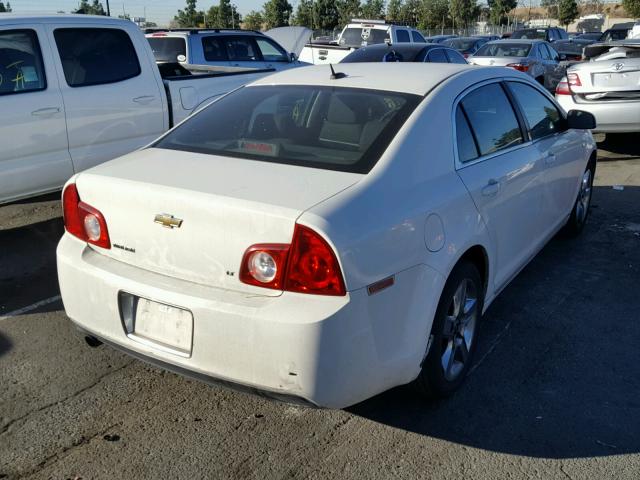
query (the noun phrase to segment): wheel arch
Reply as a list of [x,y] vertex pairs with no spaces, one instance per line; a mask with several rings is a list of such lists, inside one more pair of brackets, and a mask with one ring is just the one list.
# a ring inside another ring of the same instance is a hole
[[453,268],[460,263],[464,261],[468,261],[474,265],[478,270],[483,283],[483,297],[486,298],[487,291],[489,283],[489,279],[490,265],[488,253],[485,247],[480,244],[475,244],[465,250],[455,263]]

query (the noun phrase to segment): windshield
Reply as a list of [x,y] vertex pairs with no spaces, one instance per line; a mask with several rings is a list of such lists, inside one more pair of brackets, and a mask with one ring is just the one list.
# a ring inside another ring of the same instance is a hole
[[375,164],[404,122],[420,101],[421,96],[392,92],[360,89],[311,86],[280,86],[245,87],[218,100],[182,124],[156,143],[154,147],[242,158],[357,173],[367,173]]
[[546,29],[527,29],[525,30],[521,30],[514,32],[511,36],[511,38],[516,39],[542,39],[542,40],[546,39]]
[[346,28],[341,37],[339,43],[341,46],[354,47],[359,47],[365,45],[379,44],[384,43],[385,39],[389,37],[388,30],[368,28]]
[[474,46],[478,40],[476,39],[450,39],[443,42],[446,45],[460,51],[465,51],[473,49]]
[[485,44],[476,52],[475,56],[482,57],[480,56],[495,57],[527,57],[531,48],[531,44],[521,43],[509,43],[502,41],[499,43]]
[[181,55],[185,57],[182,61],[186,61],[186,45],[185,39],[177,37],[146,37],[151,46],[154,56],[157,62],[176,62],[180,61],[177,57]]

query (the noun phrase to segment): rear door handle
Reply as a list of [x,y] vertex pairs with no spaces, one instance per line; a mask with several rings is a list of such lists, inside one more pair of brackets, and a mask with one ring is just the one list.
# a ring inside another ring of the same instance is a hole
[[61,111],[60,107],[46,107],[48,108],[43,108],[30,112],[34,116],[45,116],[43,117],[55,115]]
[[138,96],[140,97],[133,98],[133,101],[137,103],[145,105],[150,103],[155,100],[156,96]]
[[545,163],[547,164],[551,164],[555,162],[556,160],[556,155],[552,153],[548,153],[546,157],[545,158]]
[[485,196],[494,196],[498,194],[500,190],[500,182],[494,179],[490,179],[487,184],[482,190],[482,195]]

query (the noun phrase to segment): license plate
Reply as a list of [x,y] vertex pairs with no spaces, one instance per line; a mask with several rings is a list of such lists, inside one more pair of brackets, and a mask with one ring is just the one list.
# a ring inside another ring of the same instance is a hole
[[133,335],[184,353],[190,353],[192,348],[193,326],[193,317],[191,311],[141,298],[139,298],[136,307]]
[[637,86],[640,82],[640,72],[636,71],[629,71],[631,72],[609,73],[595,73],[593,79],[593,85],[596,87],[630,87]]

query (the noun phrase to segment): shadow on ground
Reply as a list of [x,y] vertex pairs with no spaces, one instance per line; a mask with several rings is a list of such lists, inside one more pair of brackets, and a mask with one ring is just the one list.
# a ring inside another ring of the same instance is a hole
[[593,199],[594,208],[583,235],[577,239],[555,238],[494,302],[483,318],[475,366],[462,390],[446,401],[422,401],[408,386],[395,389],[348,409],[354,414],[397,428],[481,449],[517,455],[548,458],[570,458],[615,455],[640,452],[640,317],[640,233],[635,231],[640,202],[640,187],[629,187],[619,192],[608,187],[595,187]]
[[13,345],[9,338],[4,335],[0,332],[0,357],[7,353],[12,349]]
[[595,137],[598,141],[597,146],[599,150],[603,150],[610,153],[631,156],[631,158],[625,157],[619,157],[608,155],[603,157],[599,157],[599,161],[631,160],[640,159],[640,142],[637,140],[639,133],[625,133],[623,134],[607,134],[603,137],[601,136]]

